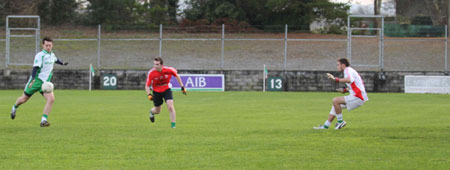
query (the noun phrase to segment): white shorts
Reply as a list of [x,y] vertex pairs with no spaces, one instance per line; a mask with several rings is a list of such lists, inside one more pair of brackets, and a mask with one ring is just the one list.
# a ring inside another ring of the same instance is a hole
[[345,104],[348,111],[352,110],[359,107],[360,106],[364,104],[364,101],[357,97],[352,95],[347,95],[349,96],[345,96],[345,100],[346,104]]
[[[341,109],[347,108],[348,111],[352,110],[359,107],[360,106],[364,104],[364,101],[357,97],[350,95],[348,96],[344,96],[346,104],[341,104]],[[336,115],[335,110],[333,105],[330,112],[331,115]]]

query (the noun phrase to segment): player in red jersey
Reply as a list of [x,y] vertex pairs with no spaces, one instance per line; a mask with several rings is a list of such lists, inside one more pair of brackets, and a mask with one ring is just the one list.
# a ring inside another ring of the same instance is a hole
[[[174,76],[181,86],[181,90],[184,95],[186,95],[186,90],[175,68],[163,66],[163,61],[161,57],[156,57],[154,60],[154,64],[153,68],[149,71],[146,83],[145,90],[148,95],[149,100],[153,100],[154,106],[150,111],[150,115],[149,116],[152,123],[155,121],[155,114],[159,114],[161,110],[161,106],[163,103],[163,98],[167,104],[168,110],[170,112],[171,126],[172,128],[176,128],[176,112],[174,107],[173,98],[170,81],[172,76]],[[153,93],[150,92],[153,91]]]

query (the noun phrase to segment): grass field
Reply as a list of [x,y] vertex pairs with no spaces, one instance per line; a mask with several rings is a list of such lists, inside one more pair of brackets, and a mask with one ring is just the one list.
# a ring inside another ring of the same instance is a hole
[[369,93],[370,100],[362,107],[350,112],[344,111],[344,118],[348,123],[344,129],[338,131],[332,130],[314,131],[312,127],[323,123],[328,115],[332,98],[339,95],[338,93],[272,92],[232,92],[216,93],[188,92],[188,96],[182,96],[179,91],[174,93],[177,116],[177,129],[171,129],[169,115],[165,106],[161,114],[157,115],[155,124],[149,123],[148,110],[152,105],[146,98],[144,91],[93,91],[55,90],[56,101],[49,119],[52,124],[49,128],[40,128],[39,123],[45,99],[37,94],[27,103],[20,107],[15,120],[11,120],[9,114],[11,105],[22,92],[18,90],[12,91],[0,90],[1,123],[0,128],[0,169],[434,169],[450,169],[450,95]]

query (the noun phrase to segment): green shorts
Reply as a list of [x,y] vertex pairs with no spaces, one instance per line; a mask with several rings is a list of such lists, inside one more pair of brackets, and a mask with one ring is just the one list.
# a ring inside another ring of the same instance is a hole
[[34,93],[38,91],[42,94],[43,94],[41,87],[43,83],[44,82],[40,79],[36,77],[34,80],[34,82],[31,86],[30,88],[29,86],[32,80],[31,81],[31,76],[30,78],[26,85],[24,90],[24,94],[29,97],[31,97]]

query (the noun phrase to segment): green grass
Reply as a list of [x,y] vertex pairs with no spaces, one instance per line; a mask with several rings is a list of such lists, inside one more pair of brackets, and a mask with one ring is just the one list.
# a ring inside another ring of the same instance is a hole
[[11,91],[1,90],[0,95],[1,124],[0,129],[0,169],[434,169],[450,169],[450,95],[412,94],[393,94],[379,93],[369,94],[370,101],[363,106],[351,112],[344,111],[344,118],[349,124],[343,129],[338,131],[332,130],[314,131],[312,127],[323,123],[328,116],[331,105],[331,99],[340,94],[334,93],[276,92],[191,92],[184,96],[174,91],[175,104],[177,112],[177,128],[171,130],[169,116],[165,104],[161,114],[156,116],[156,123],[152,124],[148,119],[148,110],[152,105],[146,98],[145,91],[93,91],[55,90],[56,101],[49,119],[52,124],[49,128],[40,128],[39,123],[45,100],[37,94],[27,103],[20,107],[15,120],[9,118],[10,107],[21,93],[20,90]]

